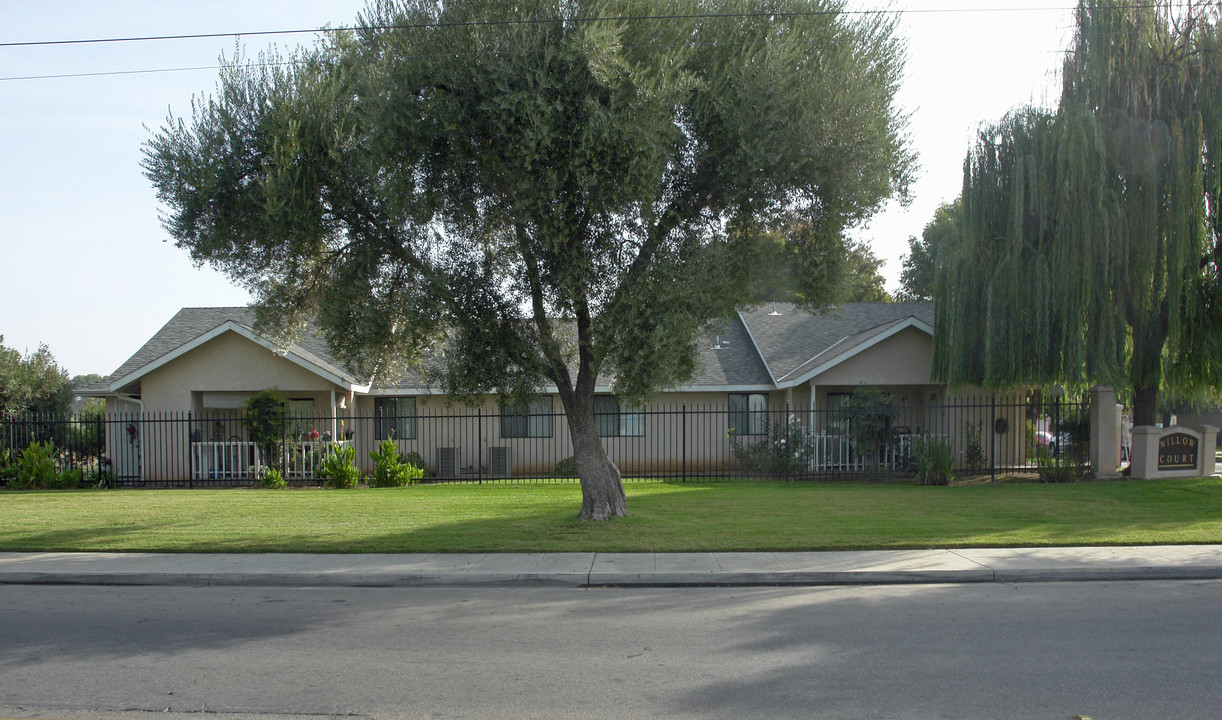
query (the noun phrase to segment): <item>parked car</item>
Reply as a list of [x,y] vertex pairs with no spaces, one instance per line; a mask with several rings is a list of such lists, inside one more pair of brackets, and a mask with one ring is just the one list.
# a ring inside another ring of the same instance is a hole
[[1059,457],[1063,453],[1071,453],[1074,446],[1073,440],[1069,432],[1061,432],[1054,435],[1050,432],[1046,431],[1037,431],[1035,434],[1035,440],[1038,447],[1047,448],[1052,456]]

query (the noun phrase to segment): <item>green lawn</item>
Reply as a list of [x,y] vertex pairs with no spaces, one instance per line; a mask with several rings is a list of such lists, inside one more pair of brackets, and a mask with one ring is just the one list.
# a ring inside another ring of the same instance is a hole
[[1222,479],[1201,479],[1060,484],[999,484],[944,487],[851,483],[626,483],[630,516],[605,523],[577,522],[581,490],[575,485],[429,485],[397,489],[271,491],[262,489],[34,492],[0,491],[0,551],[353,552],[777,551],[843,549],[1009,546],[1222,543]]

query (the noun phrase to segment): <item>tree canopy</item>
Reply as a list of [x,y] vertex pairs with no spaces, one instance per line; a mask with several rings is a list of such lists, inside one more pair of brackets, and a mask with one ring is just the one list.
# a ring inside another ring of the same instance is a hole
[[[886,283],[880,268],[885,264],[865,242],[833,237],[833,242],[821,244],[816,251],[820,253],[820,261],[817,265],[817,277],[813,277],[809,269],[801,279],[786,255],[795,243],[785,234],[809,231],[801,222],[785,224],[771,232],[761,235],[757,241],[757,250],[751,264],[751,291],[747,302],[760,303],[775,301],[810,305],[850,302],[892,302],[892,298],[885,288]],[[820,290],[811,303],[799,287],[814,285]]]
[[1218,4],[1192,5],[1084,0],[1078,6],[1076,38],[1063,67],[1063,92],[1056,110],[1021,109],[982,131],[965,164],[962,235],[944,256],[936,323],[935,372],[945,380],[1005,386],[1026,383],[1111,384],[1132,390],[1135,424],[1153,424],[1158,389],[1172,386],[1182,391],[1222,379],[1222,297],[1219,286],[1219,153],[1222,143],[1218,96],[1222,85]]
[[938,268],[940,264],[939,254],[943,248],[952,247],[958,240],[959,228],[961,220],[961,202],[957,199],[952,202],[943,204],[935,211],[935,215],[925,227],[920,238],[914,236],[909,238],[909,252],[901,260],[902,268],[900,277],[901,287],[897,297],[902,301],[933,301],[936,295],[935,288]]
[[41,344],[35,352],[22,354],[19,350],[3,346],[3,336],[0,334],[0,416],[27,413],[56,413],[66,411],[72,399],[72,387],[66,370],[60,367],[47,347]]
[[546,0],[386,0],[372,3],[353,29],[291,56],[286,64],[234,62],[223,69],[216,96],[195,103],[189,120],[171,119],[147,144],[144,166],[168,210],[164,227],[196,262],[212,264],[253,290],[262,327],[291,336],[308,316],[317,320],[335,354],[364,376],[392,380],[405,364],[437,363],[445,390],[459,396],[493,392],[517,398],[554,385],[566,412],[583,490],[583,518],[624,514],[623,488],[598,439],[593,418],[593,391],[600,376],[631,401],[682,381],[696,370],[695,338],[710,319],[727,316],[748,295],[749,264],[761,235],[796,213],[811,229],[787,242],[786,253],[811,304],[823,302],[818,270],[825,248],[908,186],[914,163],[895,98],[904,51],[888,15],[845,15],[840,0],[550,2]]

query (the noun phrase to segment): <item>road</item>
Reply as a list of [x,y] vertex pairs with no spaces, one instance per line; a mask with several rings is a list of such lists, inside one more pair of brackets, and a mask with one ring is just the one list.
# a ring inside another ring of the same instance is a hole
[[1216,718],[1222,716],[1218,661],[1222,654],[1222,581],[998,584],[829,588],[392,588],[322,589],[0,586],[0,717],[77,718],[169,718],[276,717],[347,718],[1025,718]]

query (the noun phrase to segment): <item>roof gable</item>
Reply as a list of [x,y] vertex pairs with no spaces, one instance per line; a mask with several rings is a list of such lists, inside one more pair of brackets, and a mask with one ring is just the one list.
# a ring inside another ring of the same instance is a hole
[[790,303],[770,303],[740,313],[744,325],[777,387],[786,388],[802,384],[814,376],[909,327],[913,327],[932,335],[933,303],[847,303],[820,313],[810,313]]
[[217,308],[183,308],[107,379],[109,392],[117,392],[154,370],[184,355],[207,342],[227,332],[235,333],[329,381],[353,390],[368,391],[368,385],[345,370],[329,353],[322,338],[316,332],[306,332],[299,341],[285,347],[270,340],[254,330],[254,316],[251,308],[237,307]]
[[[788,303],[770,303],[739,312],[735,318],[709,326],[708,339],[699,346],[700,369],[692,381],[674,389],[693,391],[762,390],[793,388],[910,327],[933,335],[933,303],[849,303],[815,314]],[[116,393],[151,372],[226,332],[233,332],[331,382],[359,392],[384,393],[434,391],[418,372],[407,372],[398,382],[376,389],[346,370],[331,354],[322,335],[312,326],[292,345],[285,348],[255,331],[253,310],[245,307],[183,308],[105,381],[104,389]],[[600,389],[607,382],[600,377]]]

